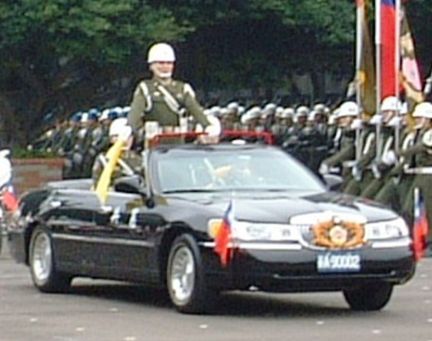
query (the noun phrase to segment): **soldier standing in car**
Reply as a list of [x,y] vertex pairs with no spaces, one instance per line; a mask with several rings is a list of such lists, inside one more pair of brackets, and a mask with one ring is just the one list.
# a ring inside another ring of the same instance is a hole
[[174,51],[172,47],[165,43],[157,43],[149,49],[147,61],[150,69],[153,75],[152,79],[147,80],[143,80],[139,83],[134,92],[128,119],[129,124],[136,133],[147,121],[155,121],[159,123],[159,126],[168,130],[180,125],[180,120],[190,114],[203,128],[211,126],[211,123],[204,113],[202,108],[195,96],[195,92],[189,84],[173,79],[174,64],[176,59]]

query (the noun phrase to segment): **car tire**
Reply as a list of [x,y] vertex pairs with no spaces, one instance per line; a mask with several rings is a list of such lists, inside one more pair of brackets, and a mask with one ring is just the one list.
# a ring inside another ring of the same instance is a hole
[[204,313],[210,312],[215,301],[216,291],[208,288],[204,274],[200,252],[197,244],[194,238],[188,234],[183,234],[176,238],[171,247],[168,259],[167,268],[167,287],[171,301],[179,312],[191,314]]
[[388,303],[390,301],[393,290],[393,285],[388,283],[377,283],[373,284],[365,285],[359,288],[348,290],[344,290],[343,294],[346,301],[349,305],[352,310],[361,311],[377,311],[383,309]]
[[40,291],[50,293],[63,292],[70,288],[71,281],[71,277],[61,273],[56,268],[56,263],[54,251],[52,245],[52,241],[51,236],[47,229],[38,226],[33,232],[30,242],[29,253],[29,262],[32,279],[34,284]]

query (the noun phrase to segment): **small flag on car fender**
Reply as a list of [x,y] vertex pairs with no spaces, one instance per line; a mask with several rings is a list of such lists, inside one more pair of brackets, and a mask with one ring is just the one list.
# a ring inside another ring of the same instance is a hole
[[3,194],[3,204],[5,208],[9,211],[14,212],[18,209],[19,205],[18,199],[17,198],[15,194],[12,189],[7,189]]
[[425,250],[427,246],[427,241],[429,229],[426,213],[426,209],[425,204],[420,191],[417,187],[414,190],[414,213],[413,236],[413,245],[415,260],[418,261],[424,256]]
[[219,255],[222,267],[226,267],[232,259],[233,251],[232,245],[230,245],[232,240],[232,233],[233,209],[233,204],[231,200],[225,212],[221,223],[216,233],[215,238],[215,242],[214,251]]

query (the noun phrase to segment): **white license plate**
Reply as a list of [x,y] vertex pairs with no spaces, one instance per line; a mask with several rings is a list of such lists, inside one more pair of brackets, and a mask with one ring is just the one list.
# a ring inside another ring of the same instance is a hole
[[317,261],[317,268],[318,272],[357,272],[361,270],[361,258],[358,253],[350,252],[325,252],[327,253],[318,254]]

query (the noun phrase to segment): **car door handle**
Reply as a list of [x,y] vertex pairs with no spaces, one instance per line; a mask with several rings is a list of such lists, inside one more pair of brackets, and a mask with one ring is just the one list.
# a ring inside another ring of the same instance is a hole
[[103,205],[105,206],[101,206],[99,210],[100,213],[104,214],[108,213],[112,213],[113,211],[113,207],[111,206],[107,206]]

